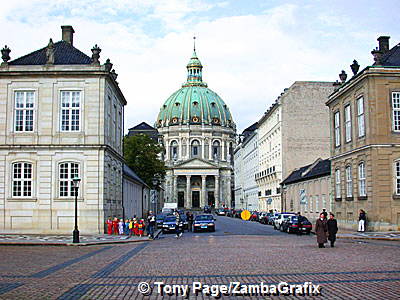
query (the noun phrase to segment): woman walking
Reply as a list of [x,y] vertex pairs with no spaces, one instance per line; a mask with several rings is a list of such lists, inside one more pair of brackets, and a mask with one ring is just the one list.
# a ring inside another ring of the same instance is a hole
[[327,226],[327,222],[324,214],[322,213],[321,212],[320,217],[316,222],[315,230],[317,237],[317,241],[319,248],[325,248],[324,243],[328,242],[327,241],[327,233],[328,229]]
[[338,229],[337,225],[337,221],[334,217],[334,215],[331,211],[329,220],[327,221],[328,235],[328,239],[330,242],[331,247],[334,247],[335,239],[336,241],[336,236]]
[[363,232],[365,231],[366,215],[365,211],[362,209],[360,209],[359,212],[359,223],[358,230],[359,232]]

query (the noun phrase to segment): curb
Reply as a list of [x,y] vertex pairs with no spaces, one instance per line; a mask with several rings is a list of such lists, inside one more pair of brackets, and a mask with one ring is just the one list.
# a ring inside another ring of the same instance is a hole
[[[154,240],[149,239],[137,240],[132,240],[127,239],[127,240],[104,241],[85,242],[79,243],[73,243],[69,242],[65,243],[61,242],[60,243],[50,242],[23,242],[7,241],[3,241],[5,242],[0,241],[0,246],[70,246],[74,247],[87,246],[95,246],[113,244],[118,244],[137,243],[153,241]],[[157,239],[161,232],[161,230],[156,230],[154,239]]]
[[395,238],[377,237],[365,237],[347,236],[337,236],[337,238],[344,239],[361,240],[376,240],[393,241],[400,241],[400,238]]

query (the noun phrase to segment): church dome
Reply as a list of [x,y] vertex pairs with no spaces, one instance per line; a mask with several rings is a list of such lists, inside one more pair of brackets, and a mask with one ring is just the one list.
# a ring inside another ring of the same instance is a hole
[[160,109],[156,123],[156,127],[162,127],[186,124],[201,125],[200,124],[221,126],[235,128],[235,125],[228,107],[225,103],[215,92],[208,88],[206,83],[202,81],[202,70],[203,66],[197,56],[195,48],[193,54],[187,66],[188,73],[187,78],[187,82],[183,84],[181,89],[178,90],[168,98]]

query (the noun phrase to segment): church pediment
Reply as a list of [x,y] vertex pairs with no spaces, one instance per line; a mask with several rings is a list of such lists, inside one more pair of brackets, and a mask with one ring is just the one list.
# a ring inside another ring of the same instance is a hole
[[190,168],[194,169],[205,168],[214,169],[219,167],[215,164],[211,162],[206,161],[198,158],[194,158],[177,164],[172,168],[177,169],[183,168],[185,169]]

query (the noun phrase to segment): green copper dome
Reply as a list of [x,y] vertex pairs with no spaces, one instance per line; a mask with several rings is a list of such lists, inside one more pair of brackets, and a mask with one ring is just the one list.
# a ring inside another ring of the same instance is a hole
[[235,126],[228,108],[222,99],[214,92],[208,88],[206,83],[202,81],[202,65],[194,50],[192,57],[187,65],[188,74],[187,82],[183,84],[181,89],[172,94],[165,102],[161,108],[156,123],[156,127],[161,127],[184,124],[194,124],[216,125],[234,128]]

